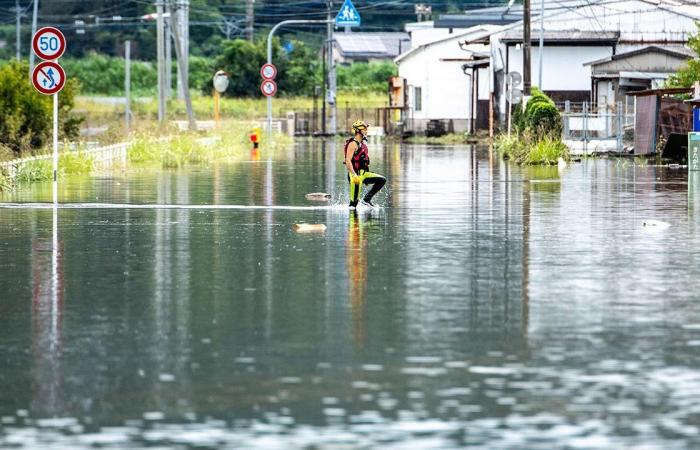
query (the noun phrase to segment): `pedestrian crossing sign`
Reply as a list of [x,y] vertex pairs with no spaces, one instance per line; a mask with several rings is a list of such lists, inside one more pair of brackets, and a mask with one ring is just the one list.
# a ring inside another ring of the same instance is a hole
[[335,20],[336,26],[341,27],[361,26],[361,19],[359,13],[350,0],[345,0],[337,15]]

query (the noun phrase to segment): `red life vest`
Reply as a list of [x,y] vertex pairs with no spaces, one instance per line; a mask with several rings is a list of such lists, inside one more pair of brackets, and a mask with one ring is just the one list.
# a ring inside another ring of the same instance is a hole
[[368,149],[367,145],[363,142],[358,142],[355,138],[351,138],[346,141],[344,152],[347,160],[348,147],[350,143],[354,141],[358,144],[358,148],[354,152],[351,159],[354,171],[357,172],[361,170],[367,171],[369,168],[370,159],[369,158]]

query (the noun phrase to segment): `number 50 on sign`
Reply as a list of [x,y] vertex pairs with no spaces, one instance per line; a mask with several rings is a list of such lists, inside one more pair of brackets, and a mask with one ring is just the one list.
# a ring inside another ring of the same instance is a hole
[[42,59],[47,60],[52,60],[60,58],[66,50],[66,41],[62,32],[56,28],[52,27],[45,27],[38,30],[35,34],[32,40],[32,46],[36,55]]

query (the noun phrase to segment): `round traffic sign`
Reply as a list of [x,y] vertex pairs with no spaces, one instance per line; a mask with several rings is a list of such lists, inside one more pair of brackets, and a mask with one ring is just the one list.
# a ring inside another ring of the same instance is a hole
[[273,80],[276,78],[277,72],[276,66],[270,63],[269,63],[262,65],[260,72],[263,79],[268,80]]
[[39,58],[46,60],[52,60],[60,58],[63,54],[66,48],[66,41],[62,32],[54,27],[43,27],[34,34],[32,41],[32,46],[35,53]]
[[64,87],[66,79],[65,71],[63,69],[58,63],[50,61],[44,61],[37,65],[32,72],[32,82],[35,88],[42,94],[49,95],[57,93]]
[[264,80],[261,85],[261,90],[263,94],[264,95],[268,97],[273,96],[275,95],[277,91],[277,87],[276,83],[272,80]]

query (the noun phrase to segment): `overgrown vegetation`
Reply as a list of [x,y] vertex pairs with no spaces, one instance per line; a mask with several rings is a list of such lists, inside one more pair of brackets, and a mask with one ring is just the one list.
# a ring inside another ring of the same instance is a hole
[[7,191],[12,189],[12,181],[7,171],[4,167],[0,167],[0,192],[2,192]]
[[[63,177],[69,175],[88,175],[92,173],[94,160],[92,156],[86,153],[82,150],[78,150],[59,154],[59,167],[58,176]],[[50,181],[53,177],[53,163],[51,159],[30,161],[20,165],[14,179],[15,183],[26,183],[42,181]]]
[[539,164],[546,165],[557,164],[560,157],[566,160],[570,159],[568,148],[561,140],[562,124],[560,114],[552,100],[538,89],[533,88],[531,97],[524,110],[517,105],[513,114],[513,131],[512,135],[502,134],[496,137],[495,146],[504,159],[509,159],[517,163],[530,165]]
[[[0,146],[4,147],[0,155],[8,159],[25,154],[31,154],[42,147],[49,141],[52,129],[52,97],[39,94],[28,81],[28,64],[13,61],[0,67]],[[73,113],[74,100],[80,84],[73,80],[68,80],[64,88],[59,94],[59,134],[61,139],[72,139],[78,136],[81,119]]]
[[[166,136],[158,137],[151,133],[146,133],[136,136],[134,143],[129,149],[128,158],[130,163],[137,164],[155,164],[161,167],[170,169],[183,167],[192,164],[206,164],[221,161],[240,159],[249,155],[250,145],[248,138],[248,129],[240,125],[233,125],[222,129],[223,131],[205,140],[199,135],[195,133],[172,133]],[[266,151],[273,151],[291,143],[291,137],[276,133],[271,144],[265,146]]]

